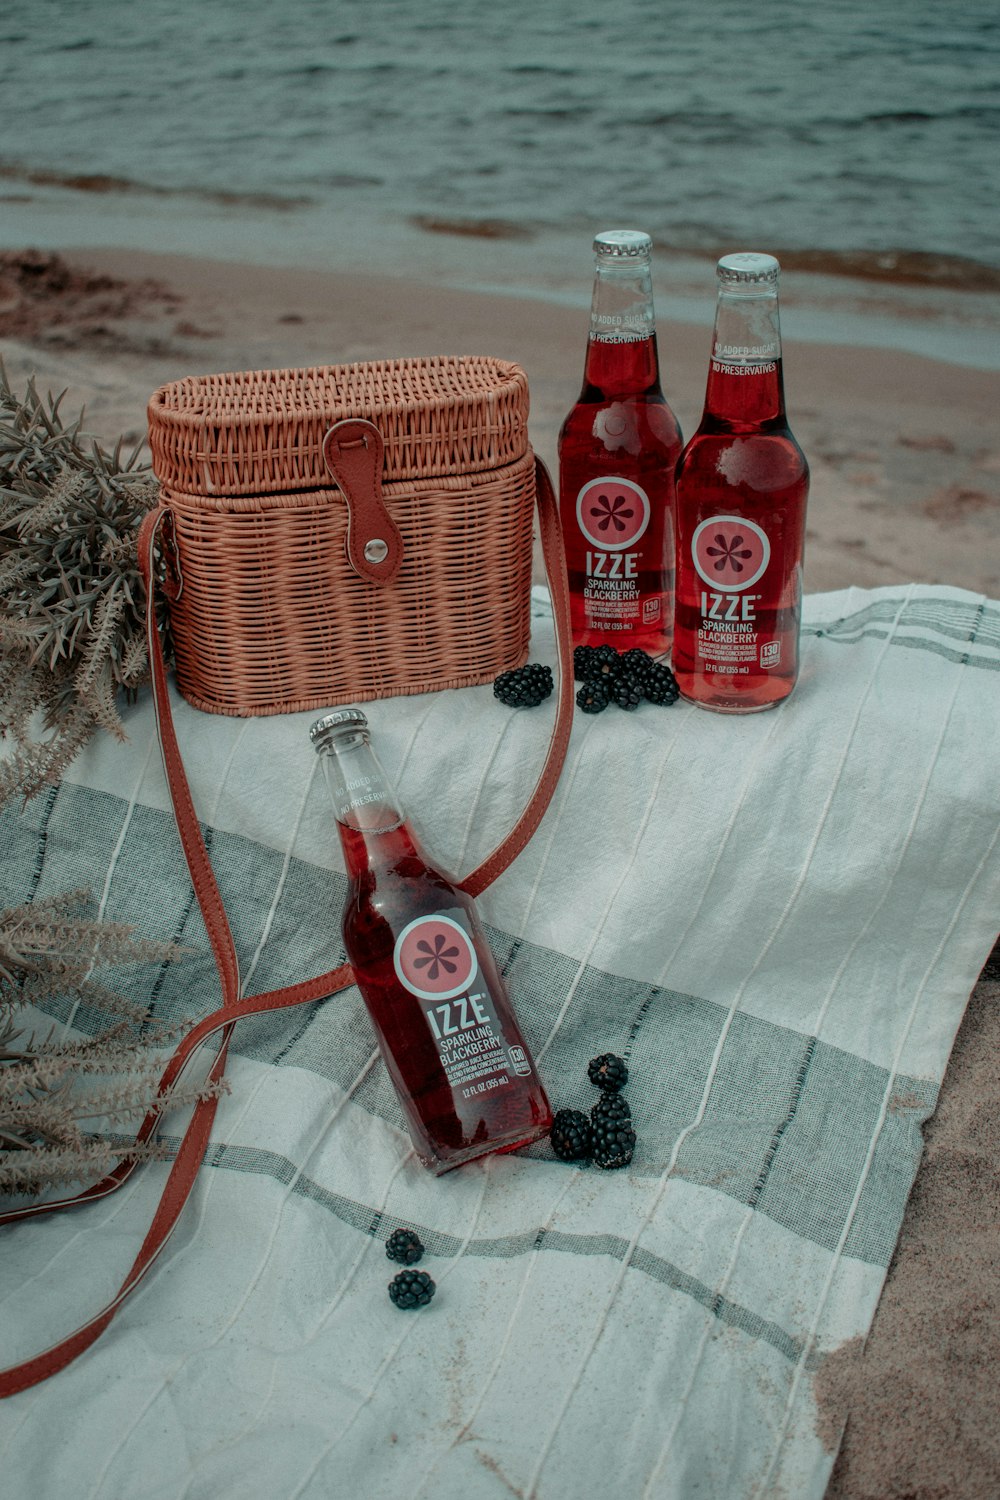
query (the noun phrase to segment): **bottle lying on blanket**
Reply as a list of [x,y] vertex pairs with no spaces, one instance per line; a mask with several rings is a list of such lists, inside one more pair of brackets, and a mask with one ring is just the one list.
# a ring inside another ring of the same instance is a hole
[[550,1106],[483,933],[472,898],[427,860],[370,745],[366,716],[354,708],[332,712],[315,723],[309,733],[321,760],[332,800],[350,886],[342,923],[344,945],[405,1115],[416,1154],[437,1175],[490,1152],[509,1151],[546,1135],[552,1122]]

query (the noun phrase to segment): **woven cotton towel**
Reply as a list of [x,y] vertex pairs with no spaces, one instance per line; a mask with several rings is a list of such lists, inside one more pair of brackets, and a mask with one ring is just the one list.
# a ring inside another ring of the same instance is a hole
[[[780,711],[734,720],[680,705],[578,719],[562,784],[534,840],[480,903],[504,974],[556,1107],[591,1104],[585,1064],[598,1051],[625,1054],[639,1147],[628,1171],[578,1170],[555,1161],[546,1144],[434,1179],[417,1166],[356,990],[301,1012],[242,1024],[206,1168],[165,1260],[92,1352],[57,1378],[0,1408],[0,1459],[12,1493],[241,1499],[537,1496],[541,1500],[652,1497],[821,1497],[833,1460],[815,1433],[814,1373],[830,1351],[869,1329],[964,1002],[995,937],[999,893],[997,724],[1000,719],[1000,604],[948,588],[909,587],[808,597],[801,681]],[[177,728],[251,993],[323,970],[337,961],[344,874],[304,715],[252,722],[207,717],[177,702]],[[132,976],[162,1015],[211,1010],[217,983],[169,814],[149,702],[128,715],[129,744],[93,743],[59,786],[0,823],[3,904],[87,883],[106,915],[200,950],[165,970]],[[551,712],[505,710],[485,687],[370,705],[373,739],[429,847],[460,874],[507,829],[541,760]],[[154,1165],[112,1201],[4,1233],[0,1269],[5,1361],[28,1355],[103,1304],[136,1249],[166,1169]],[[419,1230],[439,1293],[425,1312],[401,1315],[388,1300],[384,1238],[401,1223]],[[553,660],[551,628],[537,617],[532,659]],[[606,1441],[616,1456],[613,1482],[598,1460]]]

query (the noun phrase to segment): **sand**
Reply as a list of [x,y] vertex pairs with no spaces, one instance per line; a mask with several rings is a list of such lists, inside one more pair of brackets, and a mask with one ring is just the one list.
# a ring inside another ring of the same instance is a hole
[[[14,385],[35,374],[40,390],[66,391],[65,411],[87,406],[86,427],[106,444],[143,441],[147,397],[163,382],[192,373],[436,353],[486,353],[518,360],[526,369],[532,394],[531,440],[553,470],[558,424],[578,392],[587,313],[539,301],[425,287],[380,277],[231,266],[173,256],[89,250],[84,254],[0,253],[0,351]],[[1000,1493],[1000,1440],[996,1434],[1000,1215],[1000,961],[995,959],[974,993],[957,1041],[883,1296],[867,1344],[838,1352],[819,1372],[820,1430],[832,1451],[841,1442],[827,1500],[994,1500]],[[891,351],[785,341],[785,372],[789,417],[812,468],[805,580],[807,591],[911,581],[946,583],[1000,597],[1000,430],[1000,375]],[[704,388],[708,329],[659,321],[664,386],[687,434],[696,426]]]
[[[37,371],[40,386],[69,387],[67,409],[86,401],[91,429],[101,435],[143,437],[148,394],[164,381],[193,373],[433,353],[486,353],[517,360],[527,371],[532,397],[531,437],[536,450],[554,469],[557,430],[580,385],[587,313],[543,302],[424,287],[385,278],[230,266],[172,256],[88,250],[74,275],[67,266],[45,269],[51,257],[0,253],[0,336],[12,377]],[[1000,514],[1000,373],[966,369],[895,351],[785,342],[785,381],[790,419],[812,469],[805,579],[808,591],[909,581],[948,583],[1000,597],[1000,549],[995,545]],[[659,320],[663,385],[687,435],[697,426],[704,391],[708,330]]]
[[1000,1494],[1000,1427],[997,1423],[997,1363],[1000,1341],[1000,1280],[998,1276],[998,1228],[1000,1224],[1000,960],[989,968],[997,977],[976,986],[955,1044],[937,1110],[925,1131],[925,1152],[867,1346],[839,1351],[818,1374],[817,1389],[823,1415],[822,1426],[832,1448],[846,1414],[847,1427],[827,1493],[827,1500],[993,1500]]

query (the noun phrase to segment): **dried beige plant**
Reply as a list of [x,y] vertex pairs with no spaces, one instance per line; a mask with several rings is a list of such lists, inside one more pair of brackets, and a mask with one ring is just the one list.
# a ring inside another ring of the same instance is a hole
[[[23,395],[15,393],[0,362],[0,738],[0,810],[15,797],[29,798],[58,777],[97,728],[124,738],[118,706],[121,693],[134,694],[148,675],[142,586],[136,560],[136,535],[142,518],[158,497],[152,472],[121,456],[121,442],[111,454],[82,433],[82,418],[67,426],[60,415],[60,398],[42,400],[31,381]],[[0,911],[0,1195],[29,1194],[102,1176],[116,1160],[168,1154],[156,1141],[138,1147],[128,1136],[157,1095],[164,1051],[187,1026],[163,1024],[94,974],[108,965],[174,961],[178,948],[137,938],[129,928],[90,916],[84,892],[76,891]],[[216,1093],[217,1087],[184,1086],[170,1091],[171,1106]],[[59,1026],[45,1018],[54,1012],[66,1018]]]
[[10,742],[0,765],[0,806],[14,795],[30,796],[57,778],[97,728],[122,738],[118,695],[134,693],[148,675],[143,593],[136,557],[136,535],[142,519],[159,494],[152,470],[137,464],[137,451],[123,459],[121,441],[110,454],[82,431],[83,415],[67,426],[60,413],[61,397],[42,399],[31,381],[21,396],[13,390],[0,362],[0,734]]
[[[117,1161],[168,1155],[156,1141],[138,1147],[128,1138],[155,1097],[163,1062],[163,1052],[190,1023],[165,1024],[153,1019],[144,1007],[92,977],[99,967],[175,961],[183,952],[175,946],[137,937],[130,927],[89,917],[86,892],[74,891],[0,912],[0,1194],[35,1194],[54,1185],[82,1182],[102,1175]],[[219,1087],[190,1085],[171,1090],[170,1108],[220,1092]],[[43,1008],[62,1002],[71,1012],[63,1027],[39,1018]],[[83,1007],[90,1023],[86,1029],[71,1024]]]

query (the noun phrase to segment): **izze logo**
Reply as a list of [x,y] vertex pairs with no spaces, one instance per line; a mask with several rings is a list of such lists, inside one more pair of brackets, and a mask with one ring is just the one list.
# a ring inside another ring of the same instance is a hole
[[770,544],[766,533],[756,524],[743,518],[730,516],[714,516],[700,524],[693,535],[691,549],[694,565],[699,575],[712,589],[728,593],[742,592],[760,579],[767,567],[770,556]]
[[591,544],[605,552],[617,552],[634,544],[646,530],[650,516],[650,505],[647,495],[637,484],[622,478],[604,476],[592,480],[580,490],[577,502],[577,518],[580,529]]
[[446,1000],[465,992],[475,979],[478,967],[475,951],[465,930],[455,921],[443,915],[436,914],[417,918],[408,924],[400,933],[396,941],[393,954],[395,972],[403,985],[414,995],[423,999]]

